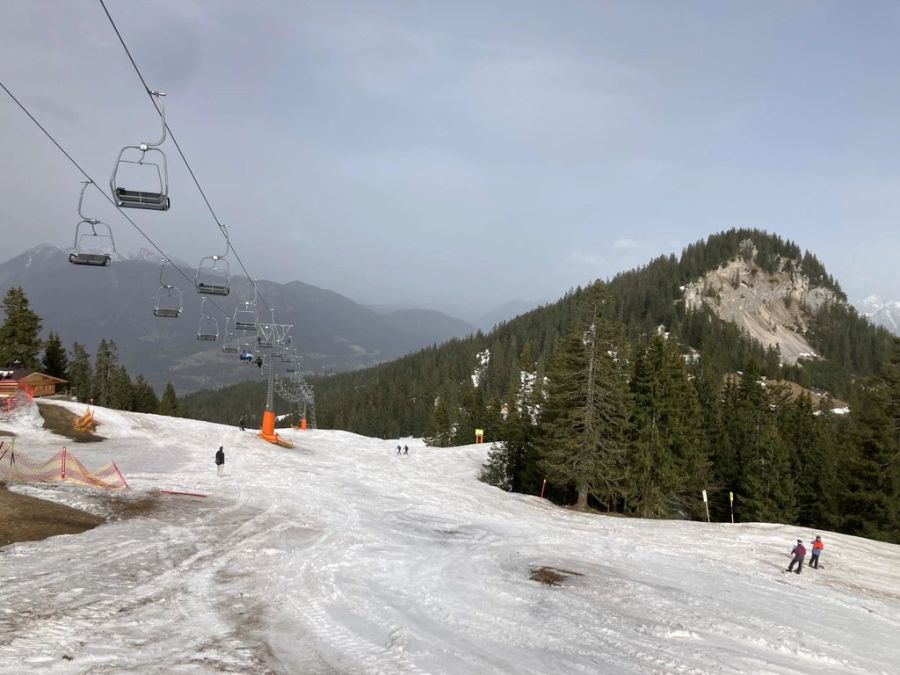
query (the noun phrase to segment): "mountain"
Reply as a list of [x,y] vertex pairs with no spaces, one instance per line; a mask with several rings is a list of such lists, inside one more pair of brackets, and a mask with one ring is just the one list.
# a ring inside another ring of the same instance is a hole
[[[42,244],[0,265],[0,294],[13,286],[22,286],[34,311],[42,318],[44,330],[57,332],[67,346],[78,340],[92,353],[101,339],[116,341],[121,362],[133,376],[141,373],[158,392],[168,380],[181,392],[236,383],[258,374],[238,364],[237,357],[224,355],[220,348],[225,337],[226,321],[249,287],[246,277],[231,278],[232,295],[213,299],[226,313],[219,312],[208,303],[206,312],[218,322],[219,341],[213,343],[196,340],[201,318],[201,297],[192,290],[193,269],[182,267],[190,280],[168,271],[165,280],[181,288],[184,308],[180,319],[154,318],[153,309],[160,285],[160,262],[146,251],[115,260],[109,267],[71,266],[63,249]],[[437,312],[413,311],[383,316],[334,292],[297,281],[283,284],[259,280],[259,321],[272,320],[262,301],[275,309],[278,323],[292,323],[293,344],[303,357],[303,370],[315,373],[328,373],[370,366],[430,345],[475,331],[470,325]]]
[[880,296],[874,295],[870,295],[858,305],[858,310],[874,324],[883,327],[896,335],[900,335],[900,301],[885,301]]
[[542,303],[532,302],[515,299],[492,309],[473,320],[473,322],[478,328],[484,332],[488,332],[492,330],[499,324],[512,319],[533,309]]

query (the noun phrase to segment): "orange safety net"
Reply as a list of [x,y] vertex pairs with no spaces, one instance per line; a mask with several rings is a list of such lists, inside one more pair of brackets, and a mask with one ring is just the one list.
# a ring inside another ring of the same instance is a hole
[[13,447],[5,447],[0,443],[0,479],[9,482],[66,482],[86,486],[114,490],[126,489],[128,485],[115,463],[111,461],[92,473],[71,453],[64,447],[49,459],[43,462],[14,451]]

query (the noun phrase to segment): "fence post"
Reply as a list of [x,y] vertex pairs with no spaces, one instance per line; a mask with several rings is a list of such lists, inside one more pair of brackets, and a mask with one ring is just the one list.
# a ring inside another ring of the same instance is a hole
[[702,493],[703,501],[705,506],[708,524],[710,521],[710,517],[709,513],[708,502],[707,491],[703,488]]

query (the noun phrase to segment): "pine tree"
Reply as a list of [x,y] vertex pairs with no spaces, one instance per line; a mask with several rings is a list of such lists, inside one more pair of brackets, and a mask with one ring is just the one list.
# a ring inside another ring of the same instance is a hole
[[42,361],[42,368],[44,373],[48,375],[66,380],[68,380],[68,372],[69,364],[67,352],[63,346],[59,337],[55,332],[50,332],[47,340],[44,346],[44,353]]
[[598,291],[588,302],[586,320],[563,340],[553,357],[549,373],[549,400],[542,420],[538,448],[550,484],[573,486],[577,494],[576,508],[587,508],[589,496],[597,499],[609,509],[613,509],[623,491],[624,461],[627,449],[628,403],[623,342],[620,331],[601,314],[603,299]]
[[131,410],[133,403],[133,387],[129,376],[124,366],[118,366],[113,369],[110,377],[109,406],[116,409],[123,410]]
[[158,413],[160,404],[159,400],[151,386],[145,381],[142,375],[138,375],[133,385],[131,410],[135,412],[146,413]]
[[449,447],[453,434],[453,430],[447,405],[444,401],[444,397],[439,397],[434,406],[433,411],[426,425],[423,440],[429,445],[436,447]]
[[643,517],[663,517],[686,513],[699,517],[701,491],[705,486],[709,466],[705,451],[700,404],[677,345],[657,334],[636,356],[631,384],[634,407],[632,424],[635,446],[628,459],[628,496],[630,510]]
[[111,407],[111,397],[112,375],[118,364],[117,348],[115,342],[101,339],[96,352],[93,382],[94,386],[93,393],[93,398],[96,405]]
[[38,355],[41,348],[41,342],[39,336],[41,325],[41,320],[30,308],[28,299],[21,287],[12,287],[7,292],[2,304],[5,312],[5,321],[0,327],[0,365],[11,364],[16,361],[20,361],[27,370],[36,370],[39,366]]
[[160,401],[159,408],[159,415],[175,416],[179,416],[179,408],[177,396],[174,387],[171,382],[167,382],[167,383]]
[[72,349],[72,361],[68,368],[70,392],[81,401],[85,402],[92,397],[93,388],[89,356],[82,344],[75,342]]

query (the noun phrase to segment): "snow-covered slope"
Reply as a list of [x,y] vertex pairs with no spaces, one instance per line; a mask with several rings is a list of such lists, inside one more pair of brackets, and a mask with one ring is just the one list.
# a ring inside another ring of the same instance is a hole
[[[293,451],[272,446],[236,429],[200,422],[95,409],[103,443],[73,445],[43,429],[33,414],[2,425],[18,433],[17,450],[47,456],[66,443],[90,469],[113,458],[131,485],[130,493],[116,496],[68,487],[16,487],[22,491],[118,518],[91,531],[0,548],[0,673],[169,672],[316,673],[667,673],[671,672],[896,673],[900,655],[900,550],[898,546],[824,532],[823,570],[783,574],[795,538],[809,539],[813,532],[790,526],[632,520],[572,512],[533,497],[505,493],[475,480],[487,446],[435,450],[409,438],[410,456],[395,456],[396,440],[383,441],[335,431],[286,432],[298,445]],[[570,571],[561,585],[550,588],[528,578],[542,565]],[[226,476],[217,478],[212,456],[221,443],[226,449]],[[206,493],[207,499],[159,495],[160,488]]]
[[857,305],[860,312],[876,325],[882,326],[896,335],[900,335],[900,301],[886,301],[876,295],[870,295]]

